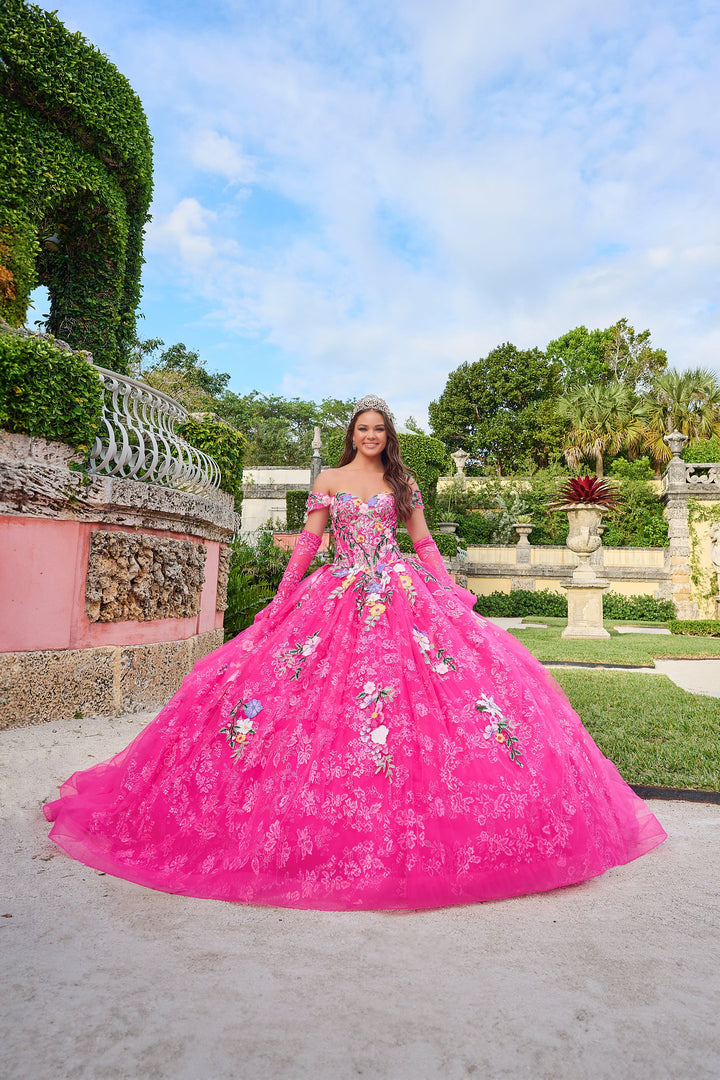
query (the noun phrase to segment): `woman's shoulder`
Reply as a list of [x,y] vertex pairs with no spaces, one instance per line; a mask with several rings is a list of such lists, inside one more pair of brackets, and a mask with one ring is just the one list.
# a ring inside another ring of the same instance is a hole
[[337,475],[342,471],[339,469],[325,469],[318,476],[311,491],[315,494],[333,495],[337,489]]

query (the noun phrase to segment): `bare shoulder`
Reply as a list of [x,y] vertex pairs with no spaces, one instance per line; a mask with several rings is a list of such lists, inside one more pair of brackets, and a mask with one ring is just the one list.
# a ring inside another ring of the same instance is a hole
[[408,484],[412,491],[419,491],[420,489],[418,484],[414,477],[407,475],[406,479]]
[[319,494],[331,495],[335,493],[337,486],[336,476],[339,470],[335,469],[325,469],[320,473],[315,482],[312,489],[314,493]]

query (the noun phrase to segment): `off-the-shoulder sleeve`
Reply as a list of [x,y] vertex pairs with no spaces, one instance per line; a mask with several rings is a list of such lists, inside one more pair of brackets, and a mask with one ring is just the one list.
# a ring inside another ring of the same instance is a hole
[[316,510],[328,507],[331,505],[331,496],[320,493],[310,493],[307,500],[307,513],[309,514]]
[[411,509],[419,508],[424,510],[424,506],[421,493],[419,489],[414,489],[412,493],[411,500]]

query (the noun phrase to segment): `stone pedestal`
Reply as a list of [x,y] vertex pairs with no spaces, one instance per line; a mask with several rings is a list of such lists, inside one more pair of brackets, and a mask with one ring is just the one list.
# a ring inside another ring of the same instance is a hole
[[605,579],[596,579],[592,581],[574,581],[562,586],[567,591],[568,603],[568,623],[561,636],[565,638],[583,638],[608,639],[610,635],[603,625],[603,611],[602,598],[609,585]]

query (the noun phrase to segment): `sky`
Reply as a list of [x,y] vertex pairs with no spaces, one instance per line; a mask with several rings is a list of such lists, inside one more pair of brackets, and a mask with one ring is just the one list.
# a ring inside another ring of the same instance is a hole
[[720,6],[713,0],[543,0],[184,0],[51,0],[61,20],[104,52],[128,79],[144,105],[154,140],[154,197],[146,241],[139,337],[184,343],[203,357],[209,369],[231,373],[230,389],[309,398],[383,395],[401,424],[411,414],[422,423],[451,371],[509,340],[519,348],[541,347],[576,326],[607,327],[625,316],[637,331],[651,329],[653,345],[667,349],[671,366],[720,368],[719,279],[720,255]]

